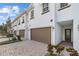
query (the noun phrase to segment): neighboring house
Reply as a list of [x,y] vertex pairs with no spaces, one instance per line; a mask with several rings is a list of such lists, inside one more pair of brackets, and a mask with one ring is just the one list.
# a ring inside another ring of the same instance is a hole
[[[48,44],[57,45],[63,41],[72,42],[73,46],[73,48],[79,51],[79,46],[78,48],[79,40],[79,4],[63,3],[33,3],[35,4],[30,4],[30,5],[26,10],[25,27],[22,26],[24,25],[14,26],[17,27],[13,29],[16,30],[22,30],[23,27],[25,30],[25,38],[23,39],[28,40],[33,40],[41,42]],[[19,20],[21,23],[21,19],[19,19],[23,17],[20,16],[16,22]]]
[[26,11],[25,11],[17,17],[12,23],[13,34],[18,35],[22,36],[20,37],[23,38],[24,38],[25,32],[25,27],[26,15]]

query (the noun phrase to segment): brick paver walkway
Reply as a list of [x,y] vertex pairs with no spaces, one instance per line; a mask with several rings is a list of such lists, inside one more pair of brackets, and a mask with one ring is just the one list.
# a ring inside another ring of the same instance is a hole
[[46,54],[47,52],[47,44],[42,43],[30,40],[25,40],[27,41],[23,41],[9,44],[5,45],[0,45],[0,56],[42,56]]

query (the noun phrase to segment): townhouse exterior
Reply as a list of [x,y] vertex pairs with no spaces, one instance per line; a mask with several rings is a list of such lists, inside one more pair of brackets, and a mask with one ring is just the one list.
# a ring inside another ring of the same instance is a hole
[[25,33],[24,35],[25,31],[25,24],[26,16],[26,12],[25,11],[17,17],[16,18],[11,24],[12,28],[12,30],[13,34],[18,35],[20,35],[23,40],[24,38]]
[[[22,29],[23,31],[23,29],[26,30],[22,33],[24,33],[23,37],[24,35],[24,40],[33,40],[41,42],[48,44],[57,45],[61,42],[63,41],[72,42],[73,46],[73,48],[79,51],[79,46],[78,48],[79,40],[79,34],[78,36],[79,32],[79,18],[78,14],[79,16],[79,10],[78,12],[79,8],[79,4],[71,3],[33,3],[35,4],[30,4],[30,5],[26,10],[24,14],[26,15],[25,17],[25,21],[24,25],[16,26],[12,28],[15,30],[17,30],[17,32]],[[22,17],[20,16],[17,20],[13,22],[13,24],[17,22],[18,22],[18,20],[21,21],[18,19]]]

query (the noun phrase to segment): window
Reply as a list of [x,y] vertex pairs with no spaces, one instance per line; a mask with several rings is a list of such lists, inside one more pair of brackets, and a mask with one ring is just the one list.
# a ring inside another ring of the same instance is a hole
[[29,19],[33,19],[34,17],[34,10],[31,11],[31,17],[30,15],[31,18]]
[[22,23],[24,23],[24,16],[22,19]]
[[69,6],[72,6],[67,3],[60,3],[60,7],[59,11],[66,8],[71,7]]
[[42,11],[43,9],[42,14],[49,12],[49,7],[48,3],[43,3],[42,6]]
[[68,6],[68,3],[60,3],[60,8],[64,8],[64,7]]
[[18,21],[18,25],[20,25],[20,18]]

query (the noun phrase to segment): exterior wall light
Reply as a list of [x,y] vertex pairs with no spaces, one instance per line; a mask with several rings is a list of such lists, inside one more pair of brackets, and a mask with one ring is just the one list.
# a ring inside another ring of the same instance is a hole
[[54,20],[52,19],[49,21],[52,22]]

